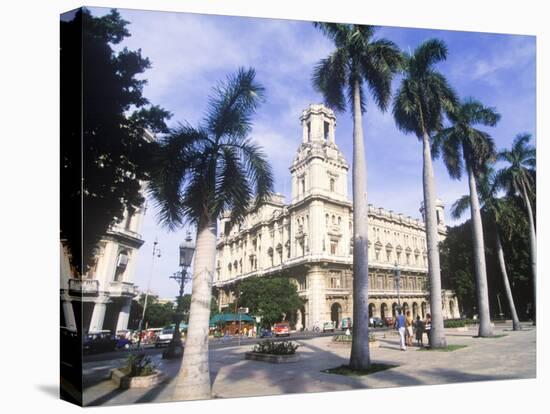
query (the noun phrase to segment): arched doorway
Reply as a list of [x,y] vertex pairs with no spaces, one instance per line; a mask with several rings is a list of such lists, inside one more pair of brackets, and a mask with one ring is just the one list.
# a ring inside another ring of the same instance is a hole
[[392,315],[394,318],[398,315],[397,311],[398,313],[398,304],[394,302],[392,305]]
[[386,303],[382,303],[381,306],[381,318],[383,319],[387,316],[388,308],[387,304]]
[[406,314],[406,313],[409,309],[409,306],[407,302],[404,302],[402,305],[403,314],[407,315]]
[[376,311],[376,307],[375,304],[371,303],[370,303],[368,307],[368,312],[369,318],[373,317]]
[[454,301],[452,300],[449,301],[450,317],[453,318],[455,317],[455,308]]
[[426,316],[426,302],[422,302],[421,306],[422,318],[424,319]]
[[334,324],[335,328],[338,328],[340,324],[342,313],[342,309],[340,304],[338,303],[333,303],[331,307],[331,320]]
[[413,303],[412,308],[413,318],[417,319],[416,318],[418,314],[418,303],[414,302]]

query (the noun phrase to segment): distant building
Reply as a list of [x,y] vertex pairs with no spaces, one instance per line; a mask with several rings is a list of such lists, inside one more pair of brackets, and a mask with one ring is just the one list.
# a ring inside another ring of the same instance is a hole
[[[146,208],[144,204],[131,215],[126,211],[121,222],[111,226],[99,242],[95,252],[93,266],[80,278],[75,278],[70,266],[68,251],[62,240],[61,245],[61,260],[60,288],[61,310],[61,325],[71,330],[76,330],[81,323],[82,332],[93,332],[101,330],[109,330],[113,332],[127,329],[132,299],[139,293],[133,282],[139,247],[144,243],[140,231]],[[153,140],[155,136],[146,132],[144,139]]]
[[174,306],[176,306],[177,302],[176,299],[168,298],[158,298],[156,302],[162,305],[167,304],[171,304]]
[[[301,297],[305,299],[304,308],[290,318],[296,328],[309,328],[327,321],[334,321],[338,327],[343,317],[352,317],[353,300],[352,287],[352,204],[347,195],[348,173],[349,166],[335,142],[335,120],[334,112],[322,105],[312,105],[302,112],[302,142],[290,169],[292,180],[292,201],[286,205],[283,195],[275,194],[254,213],[249,214],[240,225],[229,226],[229,215],[221,220],[214,285],[220,309],[234,302],[232,290],[242,280],[250,277],[285,276],[294,281]],[[394,316],[398,301],[394,272],[396,263],[400,270],[400,298],[403,308],[411,310],[413,315],[425,316],[429,309],[427,282],[428,269],[424,222],[387,210],[369,205],[369,314],[379,317]],[[459,317],[457,298],[452,291],[443,291],[444,317]],[[440,238],[446,235],[443,204],[438,200],[437,211]]]

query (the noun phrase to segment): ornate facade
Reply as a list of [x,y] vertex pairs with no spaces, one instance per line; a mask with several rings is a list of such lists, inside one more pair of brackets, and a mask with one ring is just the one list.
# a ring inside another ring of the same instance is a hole
[[[322,105],[311,105],[301,114],[302,141],[291,167],[292,183],[291,203],[285,204],[284,195],[275,194],[255,212],[248,215],[240,225],[230,226],[228,216],[222,220],[218,248],[216,271],[214,283],[221,309],[234,301],[232,290],[244,278],[280,275],[291,278],[296,284],[299,294],[306,300],[303,309],[291,317],[296,329],[309,328],[331,320],[339,324],[343,317],[352,317],[352,236],[353,232],[352,205],[347,193],[348,174],[349,166],[335,142],[336,119],[332,111]],[[403,307],[423,316],[430,310],[427,289],[427,257],[424,222],[397,213],[369,205],[369,313],[373,316],[384,317],[394,315],[398,300],[395,272],[397,266],[400,271],[399,298]],[[443,294],[445,317],[459,317],[457,299],[450,291]],[[437,210],[440,237],[446,237],[443,204],[439,201]]]
[[[81,277],[77,277],[71,268],[67,249],[61,241],[60,250],[61,254],[60,279],[61,319],[61,325],[73,331],[81,328],[84,333],[105,330],[114,332],[127,329],[132,301],[138,294],[137,286],[133,282],[138,251],[144,242],[140,232],[145,213],[146,207],[145,203],[130,216],[126,210],[122,221],[111,226],[99,242],[94,255],[94,262],[90,269]],[[144,139],[151,141],[156,138],[147,130],[144,135]]]

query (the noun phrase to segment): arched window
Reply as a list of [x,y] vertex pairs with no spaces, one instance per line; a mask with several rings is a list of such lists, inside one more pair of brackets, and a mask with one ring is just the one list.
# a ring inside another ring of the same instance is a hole
[[331,178],[330,181],[330,191],[333,192],[335,191],[335,182],[334,178]]

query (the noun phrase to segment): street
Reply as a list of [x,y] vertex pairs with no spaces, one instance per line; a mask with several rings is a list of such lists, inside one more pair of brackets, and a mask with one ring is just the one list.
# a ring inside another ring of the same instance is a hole
[[[362,388],[379,388],[414,385],[428,385],[461,382],[535,377],[536,356],[535,331],[533,327],[525,326],[524,330],[515,332],[507,325],[499,325],[495,329],[498,336],[494,338],[476,338],[477,328],[445,330],[450,345],[464,345],[465,348],[450,352],[419,352],[419,348],[413,347],[404,352],[400,351],[398,337],[394,330],[376,330],[378,346],[371,348],[372,362],[397,365],[395,368],[362,377],[353,377],[323,373],[325,369],[337,367],[348,362],[350,347],[330,341],[333,333],[296,335],[289,338],[300,345],[298,352],[300,361],[288,364],[272,364],[244,359],[244,352],[249,351],[259,339],[244,339],[239,347],[236,338],[225,344],[216,339],[211,341],[210,352],[210,371],[213,388],[213,396],[220,398],[305,392],[335,391]],[[144,351],[151,357],[156,367],[166,375],[165,382],[151,389],[117,390],[108,379],[110,369],[122,366],[129,352],[89,356],[84,363],[84,395],[85,405],[123,404],[152,401],[170,401],[181,360],[161,360],[161,349],[148,348]]]

